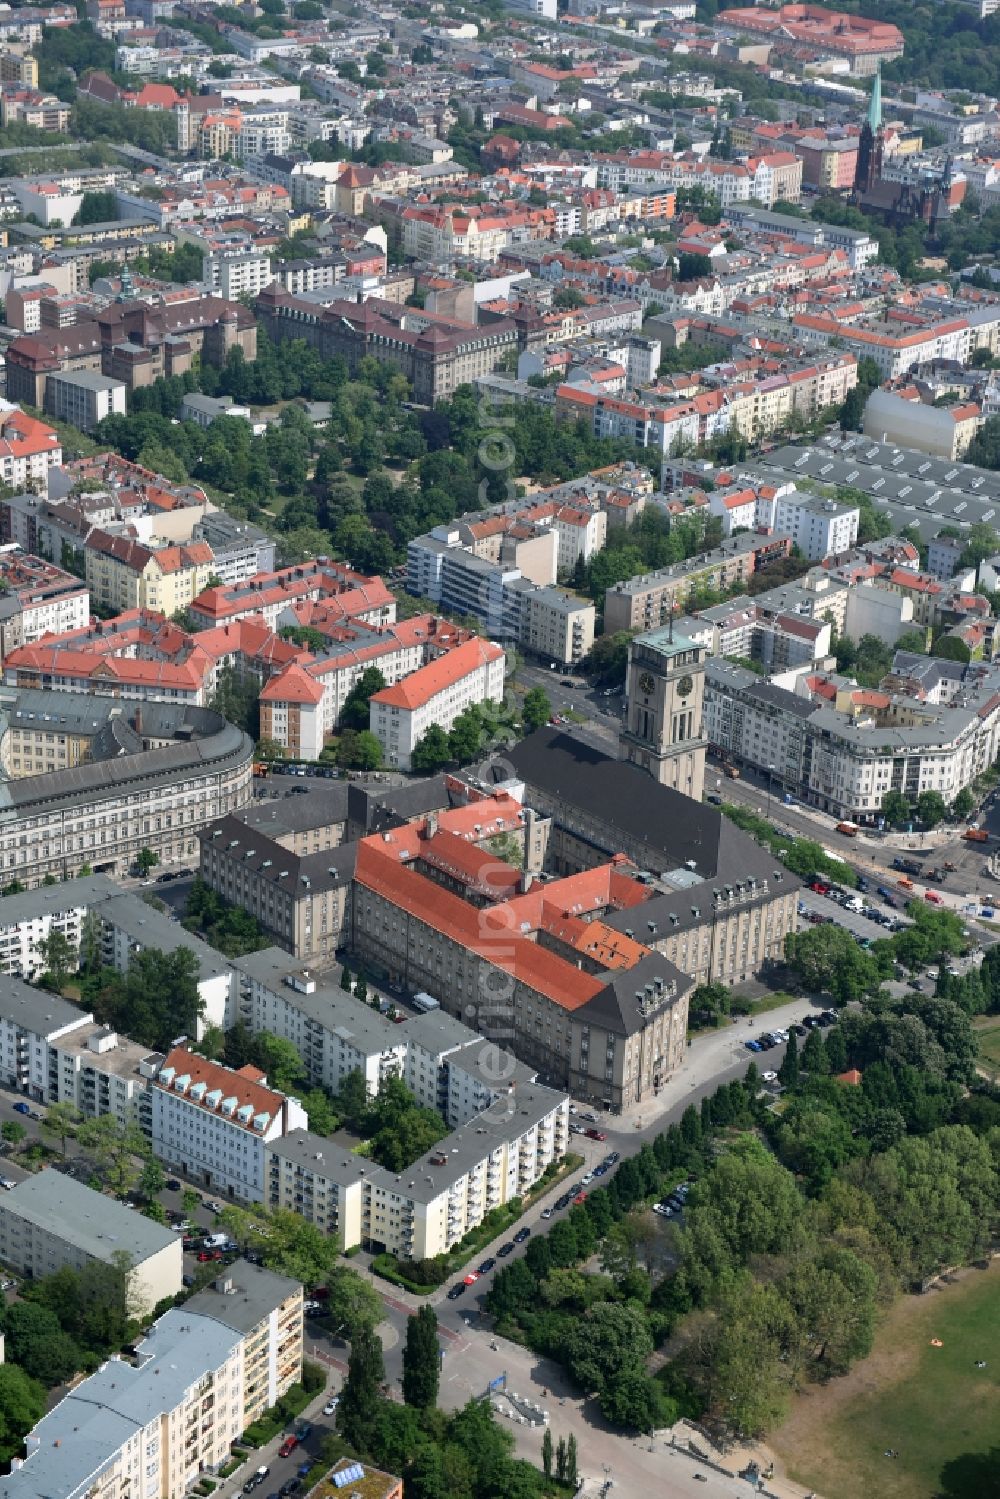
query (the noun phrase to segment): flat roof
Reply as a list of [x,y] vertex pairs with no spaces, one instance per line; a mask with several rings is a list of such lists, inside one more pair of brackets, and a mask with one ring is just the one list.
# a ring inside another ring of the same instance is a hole
[[137,1265],[168,1246],[180,1243],[177,1235],[138,1212],[58,1171],[47,1168],[21,1182],[2,1197],[0,1212],[20,1218],[61,1239],[94,1259],[110,1263],[115,1253],[125,1251]]
[[187,1300],[185,1310],[213,1320],[239,1333],[247,1333],[302,1289],[299,1281],[245,1261],[240,1260],[222,1270],[215,1281]]

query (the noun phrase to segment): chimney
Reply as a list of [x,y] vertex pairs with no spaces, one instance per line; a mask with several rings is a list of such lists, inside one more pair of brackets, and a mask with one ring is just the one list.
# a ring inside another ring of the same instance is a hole
[[531,808],[526,807],[523,825],[523,843],[521,877],[521,887],[522,893],[527,893],[530,889],[533,881],[533,877],[529,867],[534,820],[535,814]]

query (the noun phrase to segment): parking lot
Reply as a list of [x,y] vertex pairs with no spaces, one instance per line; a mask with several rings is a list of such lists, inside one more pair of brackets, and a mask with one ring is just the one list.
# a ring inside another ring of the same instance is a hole
[[[813,913],[825,918],[829,918],[859,938],[874,940],[891,935],[891,928],[868,917],[848,910],[831,896],[824,896],[806,888],[799,893],[799,912],[808,921],[808,913]],[[876,893],[873,887],[868,892],[859,896],[867,907],[876,910],[881,916],[896,923],[897,930],[912,924],[902,908],[902,898],[895,897],[899,902],[895,908],[891,908]]]

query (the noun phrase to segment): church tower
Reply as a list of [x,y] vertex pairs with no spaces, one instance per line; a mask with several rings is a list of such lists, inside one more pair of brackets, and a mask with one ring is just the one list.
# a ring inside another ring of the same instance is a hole
[[884,137],[881,96],[880,70],[875,73],[868,112],[860,136],[854,182],[854,195],[859,196],[871,190],[873,184],[881,179]]
[[630,643],[626,685],[627,703],[625,723],[621,732],[619,758],[646,769],[657,781],[701,802],[703,791],[707,740],[703,734],[704,647],[673,632],[672,624],[638,636]]

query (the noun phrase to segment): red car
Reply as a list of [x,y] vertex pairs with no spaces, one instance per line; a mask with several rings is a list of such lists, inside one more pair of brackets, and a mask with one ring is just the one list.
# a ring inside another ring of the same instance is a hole
[[809,888],[816,893],[823,895],[828,894],[830,889],[829,885],[817,880],[811,883]]
[[585,1132],[585,1137],[598,1141],[607,1141],[607,1134],[595,1128],[588,1128]]
[[585,1200],[587,1195],[585,1191],[580,1191],[573,1199],[573,1203],[576,1205],[582,1204]]
[[203,1250],[197,1254],[197,1261],[204,1263],[214,1261],[220,1261],[224,1258],[221,1249],[214,1249],[212,1250]]
[[285,1437],[280,1446],[278,1455],[282,1458],[288,1458],[298,1445],[298,1439],[294,1434],[290,1434]]
[[934,904],[943,904],[942,897],[936,892],[929,890],[925,891],[925,900]]

